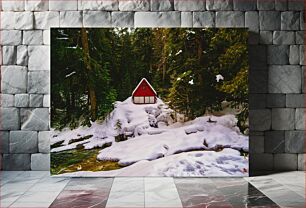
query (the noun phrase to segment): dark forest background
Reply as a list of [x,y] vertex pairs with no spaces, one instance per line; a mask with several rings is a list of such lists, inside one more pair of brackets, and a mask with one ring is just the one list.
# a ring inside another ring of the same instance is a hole
[[[104,120],[113,108],[114,101],[122,101],[129,97],[141,78],[146,77],[157,92],[159,97],[177,112],[184,114],[187,119],[192,119],[205,113],[222,109],[221,102],[225,100],[229,102],[231,107],[241,109],[238,117],[240,125],[248,119],[248,60],[247,43],[248,33],[246,29],[191,29],[139,28],[135,29],[125,28],[83,29],[51,29],[51,35],[51,97],[51,127],[59,129],[66,127],[74,128],[80,125],[90,125],[90,121]],[[220,73],[225,79],[217,82],[216,77]]]

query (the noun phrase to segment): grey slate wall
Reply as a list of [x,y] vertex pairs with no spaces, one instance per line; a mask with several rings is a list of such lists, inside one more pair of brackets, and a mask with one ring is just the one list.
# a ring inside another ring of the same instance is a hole
[[304,0],[173,0],[68,0],[14,0],[10,1],[2,1],[1,22],[1,47],[2,51],[1,76],[1,141],[0,156],[4,170],[48,170],[50,157],[48,132],[49,128],[50,86],[50,46],[50,27],[109,27],[113,26],[144,27],[247,27],[250,31],[249,45],[250,67],[250,165],[251,171],[260,170],[304,170],[304,137],[305,131],[304,116]]

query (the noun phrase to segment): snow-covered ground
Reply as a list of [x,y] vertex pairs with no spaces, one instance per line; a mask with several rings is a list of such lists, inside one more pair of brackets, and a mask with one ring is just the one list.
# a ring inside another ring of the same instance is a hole
[[[240,155],[239,149],[248,152],[248,137],[240,133],[239,129],[237,126],[237,120],[234,115],[227,115],[218,117],[212,116],[204,116],[185,123],[175,122],[175,115],[173,111],[159,99],[156,104],[140,105],[134,105],[129,97],[126,101],[115,103],[115,108],[108,118],[103,123],[94,122],[91,127],[80,127],[72,131],[67,129],[63,130],[62,132],[54,131],[51,141],[52,144],[62,141],[63,146],[51,149],[51,152],[57,152],[70,149],[74,149],[78,144],[83,145],[85,149],[90,149],[103,146],[107,143],[112,145],[101,150],[97,159],[104,160],[118,161],[119,165],[126,166],[121,169],[112,171],[86,172],[69,173],[68,175],[83,176],[111,176],[122,175],[127,176],[131,175],[136,176],[226,176],[243,176],[247,175],[248,165],[248,159]],[[71,143],[71,139],[78,139],[89,135],[93,135],[85,140]],[[117,142],[115,141],[115,137],[119,135],[128,140]]]

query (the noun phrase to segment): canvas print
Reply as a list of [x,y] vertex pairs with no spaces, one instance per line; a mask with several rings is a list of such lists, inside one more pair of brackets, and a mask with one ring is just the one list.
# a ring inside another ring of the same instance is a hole
[[249,171],[248,164],[249,125],[248,120],[248,54],[247,45],[248,33],[247,29],[219,28],[72,28],[52,28],[51,33],[51,149],[51,173],[55,175],[88,177],[93,176],[162,176],[185,177],[220,177],[247,176]]

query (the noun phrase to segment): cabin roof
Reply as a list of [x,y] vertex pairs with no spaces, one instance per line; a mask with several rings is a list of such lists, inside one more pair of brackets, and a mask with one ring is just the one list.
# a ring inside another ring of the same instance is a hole
[[156,95],[157,95],[156,91],[154,89],[151,84],[150,84],[146,78],[142,78],[141,80],[133,91],[132,93],[132,97],[142,82],[145,81],[149,86],[155,94]]

